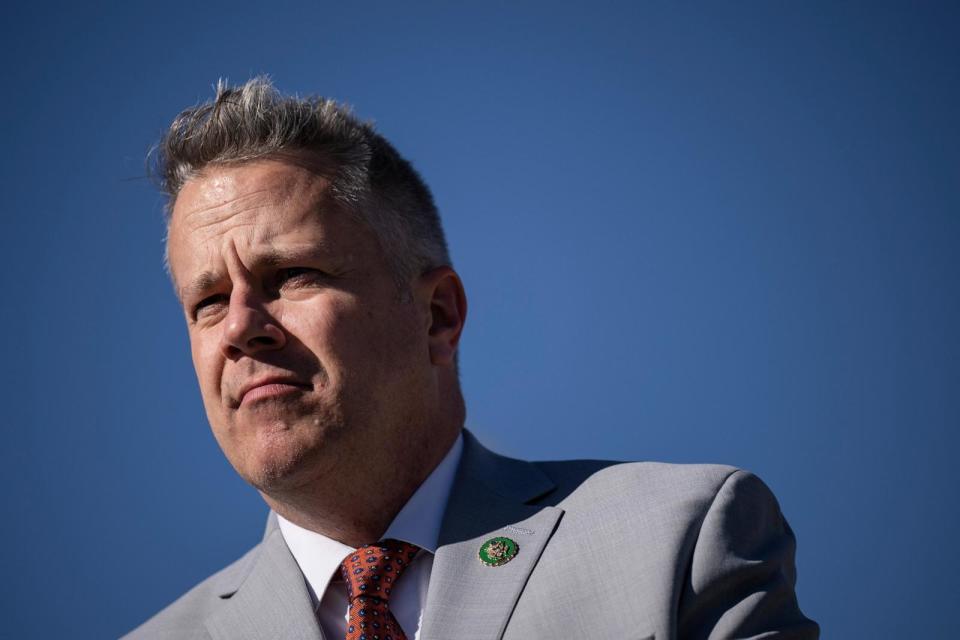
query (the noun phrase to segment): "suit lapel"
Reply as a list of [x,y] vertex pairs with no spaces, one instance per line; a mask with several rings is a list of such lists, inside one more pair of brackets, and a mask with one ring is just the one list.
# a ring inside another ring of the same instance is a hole
[[[463,454],[445,512],[432,570],[420,636],[421,640],[488,640],[501,638],[522,590],[562,515],[563,509],[526,504],[554,490],[554,484],[533,464],[492,454],[465,430]],[[226,576],[217,587],[224,604],[204,622],[213,640],[253,640],[263,638],[324,640],[304,579],[271,514],[265,535],[247,570]],[[485,566],[478,557],[481,545],[495,535],[509,537],[520,546],[516,557],[500,567]]]
[[[529,463],[500,456],[485,449],[468,432],[464,432],[464,451],[444,517],[439,546],[435,555],[421,631],[421,640],[489,640],[501,637],[528,578],[563,513],[560,508],[531,506],[526,503],[553,490],[554,485],[538,468]],[[500,567],[485,566],[478,557],[479,549],[490,537],[507,536],[518,544],[519,550],[515,558]]]
[[248,572],[220,585],[220,597],[224,600],[223,605],[204,622],[213,640],[252,640],[264,638],[275,638],[311,640],[324,640],[302,575],[283,538],[274,516],[271,512],[266,533]]

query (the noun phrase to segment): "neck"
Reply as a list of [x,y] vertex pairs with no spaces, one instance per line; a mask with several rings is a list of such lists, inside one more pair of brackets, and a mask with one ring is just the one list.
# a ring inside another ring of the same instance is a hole
[[460,431],[460,426],[410,436],[418,430],[411,429],[389,447],[380,448],[391,453],[388,459],[373,461],[358,466],[347,461],[371,460],[369,452],[361,450],[341,453],[327,471],[296,489],[276,491],[260,490],[261,494],[271,509],[294,524],[326,536],[349,546],[356,547],[380,540],[393,520],[413,494],[439,464],[454,443]]

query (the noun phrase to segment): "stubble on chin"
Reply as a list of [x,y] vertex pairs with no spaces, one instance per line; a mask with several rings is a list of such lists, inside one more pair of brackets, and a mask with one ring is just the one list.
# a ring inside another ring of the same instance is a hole
[[265,406],[247,412],[246,418],[235,431],[234,454],[227,456],[240,476],[260,492],[272,495],[280,495],[299,490],[305,486],[320,481],[333,470],[336,460],[333,451],[344,430],[343,423],[336,411],[319,410],[292,418],[283,406]]

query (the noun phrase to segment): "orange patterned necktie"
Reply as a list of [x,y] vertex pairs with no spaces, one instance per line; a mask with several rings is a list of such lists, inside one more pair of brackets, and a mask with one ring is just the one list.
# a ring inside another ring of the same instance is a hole
[[408,640],[388,606],[392,588],[418,552],[420,547],[396,540],[388,539],[372,545],[364,545],[347,556],[340,565],[341,574],[348,587],[349,605],[346,640]]

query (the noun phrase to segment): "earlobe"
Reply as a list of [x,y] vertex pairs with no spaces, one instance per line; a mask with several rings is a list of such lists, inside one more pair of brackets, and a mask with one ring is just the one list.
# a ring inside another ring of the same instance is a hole
[[432,270],[423,276],[423,282],[429,292],[429,304],[430,314],[429,318],[428,339],[431,363],[437,366],[452,366],[465,321],[467,309],[466,295],[461,281],[457,273],[448,265]]

